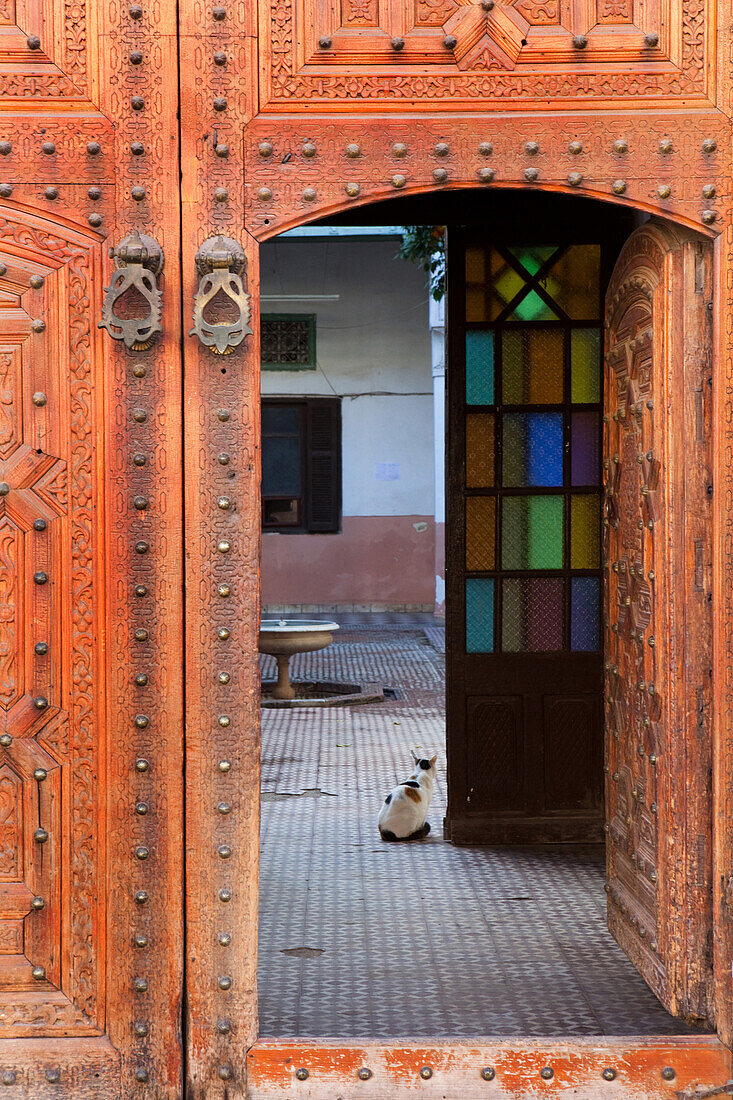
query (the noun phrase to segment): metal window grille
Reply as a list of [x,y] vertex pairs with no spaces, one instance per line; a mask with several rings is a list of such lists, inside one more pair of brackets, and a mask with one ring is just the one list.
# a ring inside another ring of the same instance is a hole
[[314,369],[316,365],[315,340],[315,315],[309,314],[264,314],[261,319],[261,361],[264,368],[271,369]]

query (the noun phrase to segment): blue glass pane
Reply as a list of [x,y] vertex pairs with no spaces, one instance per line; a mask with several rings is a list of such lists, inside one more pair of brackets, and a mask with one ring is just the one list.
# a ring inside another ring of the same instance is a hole
[[506,414],[503,418],[503,483],[505,487],[526,486],[554,487],[563,485],[563,416],[559,413],[532,413],[528,414]]
[[573,577],[571,583],[571,650],[576,651],[597,651],[600,647],[600,577]]
[[484,653],[493,652],[494,646],[494,579],[470,578],[466,582],[466,650],[470,653]]
[[468,405],[494,404],[494,336],[492,331],[475,330],[466,332],[466,401]]

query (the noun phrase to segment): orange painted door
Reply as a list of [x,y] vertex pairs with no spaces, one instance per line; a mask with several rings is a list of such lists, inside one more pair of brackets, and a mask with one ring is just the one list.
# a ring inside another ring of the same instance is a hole
[[668,1010],[691,1021],[712,1022],[712,764],[711,409],[712,385],[712,251],[708,243],[691,233],[653,222],[634,232],[620,254],[607,295],[604,464],[606,479],[605,557],[606,573],[605,657],[608,916],[611,931]]

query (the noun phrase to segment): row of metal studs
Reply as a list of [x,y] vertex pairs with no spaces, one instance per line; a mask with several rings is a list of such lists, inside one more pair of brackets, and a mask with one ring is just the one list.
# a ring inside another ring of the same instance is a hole
[[[643,42],[645,49],[655,49],[659,44],[659,35],[654,32],[644,34]],[[580,34],[572,36],[571,42],[574,49],[583,50],[588,46],[589,40],[586,35]],[[443,37],[442,44],[448,51],[454,51],[459,42],[455,35],[449,34]],[[396,52],[401,52],[406,44],[406,40],[400,36],[393,36],[390,42],[391,48]],[[330,50],[333,44],[332,38],[326,34],[318,38],[318,46],[320,50],[325,51]],[[494,0],[481,0],[481,8],[486,12],[491,12],[495,6]]]
[[[479,1076],[486,1081],[490,1081],[496,1079],[497,1071],[493,1066],[483,1066],[479,1072]],[[601,1072],[602,1079],[609,1082],[615,1080],[618,1076],[618,1071],[613,1067],[605,1067]],[[665,1066],[660,1071],[661,1078],[665,1081],[673,1081],[676,1077],[676,1072],[673,1067]],[[539,1077],[543,1080],[553,1080],[555,1072],[552,1066],[544,1066],[539,1071]],[[357,1071],[356,1076],[359,1080],[368,1081],[374,1076],[373,1071],[367,1067],[362,1067]],[[310,1076],[309,1070],[303,1066],[295,1070],[294,1075],[297,1080],[303,1082],[307,1081]],[[419,1071],[420,1079],[427,1080],[432,1078],[435,1072],[432,1066],[425,1065]]]

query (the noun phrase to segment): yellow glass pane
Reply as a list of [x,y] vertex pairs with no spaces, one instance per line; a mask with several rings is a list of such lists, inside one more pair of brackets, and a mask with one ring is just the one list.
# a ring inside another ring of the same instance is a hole
[[571,569],[599,569],[600,549],[600,510],[599,497],[595,495],[580,495],[571,497]]
[[592,320],[600,317],[600,246],[592,244],[570,246],[552,268],[548,277],[546,289],[572,320]]
[[466,278],[467,283],[484,283],[486,279],[485,252],[484,248],[472,247],[468,247],[465,254]]
[[471,488],[485,488],[494,486],[494,416],[489,413],[467,414],[466,421],[466,487]]
[[600,401],[601,364],[600,366],[601,336],[599,329],[573,329],[571,335],[571,399],[573,403],[595,403]]
[[466,569],[470,572],[485,571],[494,569],[495,551],[495,499],[491,497],[467,497],[466,502]]
[[563,399],[563,334],[561,330],[529,327],[525,329],[506,329],[503,335],[503,403],[508,404],[560,404]]

